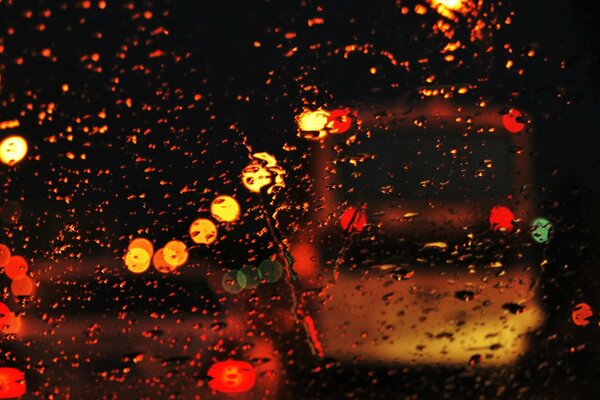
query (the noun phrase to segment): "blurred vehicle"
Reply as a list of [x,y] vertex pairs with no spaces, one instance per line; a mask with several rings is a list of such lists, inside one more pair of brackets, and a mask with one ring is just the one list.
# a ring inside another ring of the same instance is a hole
[[[299,120],[300,135],[313,139],[311,165],[316,212],[295,237],[291,245],[301,283],[312,295],[306,306],[314,322],[313,337],[323,356],[346,362],[376,364],[469,364],[496,365],[514,362],[528,351],[528,334],[541,326],[545,316],[538,300],[534,242],[529,224],[536,215],[532,170],[529,157],[532,128],[526,116],[516,109],[491,105],[482,97],[475,97],[476,87],[467,85],[423,87],[397,101],[357,103],[344,116],[322,117],[322,124]],[[334,130],[342,124],[347,125],[352,124],[343,134]]]

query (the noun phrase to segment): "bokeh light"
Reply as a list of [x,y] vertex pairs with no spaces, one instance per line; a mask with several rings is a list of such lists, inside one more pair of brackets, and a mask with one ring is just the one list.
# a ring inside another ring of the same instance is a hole
[[497,230],[508,231],[512,231],[514,228],[513,222],[515,217],[511,210],[504,206],[496,206],[491,209],[489,220],[492,229]]
[[18,297],[21,296],[27,297],[33,295],[35,291],[35,281],[29,276],[26,275],[15,279],[11,282],[11,291],[13,295]]
[[11,367],[0,367],[0,399],[21,398],[26,394],[26,387],[25,374],[19,369]]
[[218,221],[225,222],[232,222],[236,221],[239,217],[241,212],[240,207],[238,203],[233,197],[226,195],[222,195],[215,198],[212,202],[210,208],[211,215]]
[[237,275],[238,280],[242,279],[242,282],[239,282],[241,287],[243,283],[245,289],[253,289],[257,287],[260,283],[260,279],[257,267],[252,265],[244,265],[239,271]]
[[574,308],[571,315],[573,323],[578,326],[586,326],[590,323],[590,319],[593,315],[592,308],[586,303],[579,303]]
[[534,240],[539,243],[546,243],[549,241],[553,231],[553,224],[546,218],[541,217],[534,220],[531,225],[532,230],[531,235]]
[[151,256],[146,249],[139,247],[133,247],[126,252],[125,259],[125,264],[129,271],[136,273],[142,273],[146,271],[149,267],[151,262]]
[[209,381],[209,387],[216,391],[226,393],[235,393],[246,392],[250,390],[254,387],[256,380],[256,373],[253,366],[247,362],[232,360],[228,360],[215,363],[209,369],[207,375],[213,379]]
[[165,261],[170,265],[176,268],[180,267],[186,263],[189,257],[189,253],[186,244],[178,240],[174,240],[168,242],[163,249],[163,256]]
[[301,136],[307,139],[316,140],[324,138],[327,134],[326,128],[329,118],[329,113],[324,110],[319,110],[315,111],[305,111],[296,117],[299,133],[300,131]]
[[4,267],[5,274],[11,279],[16,279],[24,276],[27,272],[29,267],[27,262],[24,257],[17,255],[12,255]]
[[163,248],[159,248],[153,255],[152,262],[156,270],[162,273],[170,273],[176,270],[178,268],[171,264],[166,261]]
[[263,187],[267,187],[267,193],[271,194],[275,187],[284,187],[284,178],[286,171],[277,164],[277,159],[268,153],[263,152],[261,153],[255,153],[252,162],[242,170],[242,182],[245,187],[252,192],[256,193],[260,193]]
[[211,220],[204,218],[199,218],[192,222],[189,229],[189,233],[190,237],[194,243],[201,244],[210,245],[216,241],[218,232],[217,227]]
[[145,238],[134,238],[130,243],[128,247],[128,251],[129,250],[136,248],[140,248],[144,250],[152,257],[152,256],[154,252],[154,247],[151,241]]
[[5,245],[4,244],[0,244],[0,267],[4,267],[7,264],[11,257],[11,253],[9,248]]
[[258,272],[259,278],[271,283],[277,282],[281,278],[283,274],[283,268],[279,262],[275,260],[265,260],[260,263],[258,268]]
[[507,114],[503,115],[502,120],[503,125],[508,132],[513,133],[517,133],[521,132],[524,128],[525,124],[520,121],[524,115],[520,111],[515,109],[511,109]]
[[28,146],[27,142],[23,137],[14,135],[4,138],[0,143],[0,161],[5,164],[11,166],[15,165],[23,159],[26,155],[28,150]]
[[245,289],[246,285],[246,279],[245,275],[238,270],[233,270],[225,273],[222,278],[222,286],[225,291],[231,294],[236,294],[240,292]]

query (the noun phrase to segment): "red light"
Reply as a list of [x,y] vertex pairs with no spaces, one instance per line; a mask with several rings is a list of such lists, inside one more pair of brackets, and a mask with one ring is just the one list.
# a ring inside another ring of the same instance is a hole
[[340,223],[342,227],[345,231],[355,232],[359,232],[363,229],[366,224],[367,220],[366,214],[364,211],[364,207],[358,210],[354,207],[350,207],[344,212],[340,218]]
[[5,367],[0,367],[0,399],[19,398],[25,394],[26,390],[25,377],[23,372],[15,368]]
[[525,124],[519,121],[523,115],[521,112],[515,109],[511,109],[508,114],[506,114],[502,117],[502,121],[504,126],[506,130],[512,133],[517,133],[521,132],[524,128]]
[[246,362],[233,360],[228,360],[213,364],[210,368],[207,374],[213,379],[209,381],[209,387],[213,390],[225,393],[236,393],[249,391],[255,385],[256,379],[256,373],[253,366]]
[[576,306],[572,312],[572,319],[575,325],[580,326],[585,326],[589,324],[589,319],[593,316],[593,312],[590,306],[586,303],[581,303],[576,305]]
[[329,133],[336,134],[344,133],[350,129],[352,123],[352,119],[348,115],[350,111],[349,107],[344,109],[334,110],[329,112],[326,126],[330,128]]
[[497,230],[503,230],[512,231],[514,228],[513,221],[515,217],[511,210],[506,207],[502,206],[496,206],[492,208],[489,219],[492,229]]

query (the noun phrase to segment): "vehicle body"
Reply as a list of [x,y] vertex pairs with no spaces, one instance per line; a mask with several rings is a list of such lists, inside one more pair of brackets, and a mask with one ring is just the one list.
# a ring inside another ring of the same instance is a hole
[[[316,211],[293,241],[292,248],[301,282],[315,294],[308,303],[324,356],[348,362],[375,364],[465,364],[481,361],[487,366],[514,362],[527,351],[528,334],[541,326],[545,316],[537,299],[537,266],[529,224],[536,214],[530,158],[531,126],[519,117],[516,125],[521,131],[512,133],[507,130],[509,109],[487,104],[481,97],[473,99],[474,86],[425,87],[397,101],[359,103],[350,108],[354,126],[343,134],[332,134],[313,142],[311,170],[316,200],[312,206]],[[490,226],[490,214],[495,207],[508,207],[515,215],[508,230]],[[367,223],[364,229],[351,224],[342,229],[339,218],[350,211],[353,220],[366,217]]]

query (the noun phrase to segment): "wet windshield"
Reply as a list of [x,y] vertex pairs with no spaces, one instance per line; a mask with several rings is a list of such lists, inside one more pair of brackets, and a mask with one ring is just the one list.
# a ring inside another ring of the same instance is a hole
[[599,300],[598,102],[598,4],[582,0],[546,3],[491,0],[256,1],[0,0],[0,399],[230,399],[597,398]]

